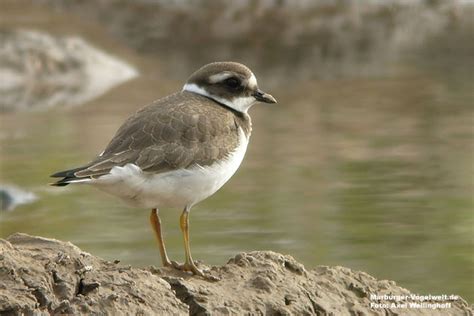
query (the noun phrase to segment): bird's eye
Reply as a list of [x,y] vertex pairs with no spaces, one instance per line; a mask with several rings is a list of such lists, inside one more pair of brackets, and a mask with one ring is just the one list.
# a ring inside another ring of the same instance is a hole
[[232,77],[225,80],[224,79],[224,84],[228,87],[234,89],[236,89],[240,87],[240,81],[236,78]]

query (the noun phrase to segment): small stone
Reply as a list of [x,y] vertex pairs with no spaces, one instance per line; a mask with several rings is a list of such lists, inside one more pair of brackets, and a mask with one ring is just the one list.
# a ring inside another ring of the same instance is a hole
[[90,265],[86,265],[88,266],[85,266],[82,268],[76,271],[77,274],[81,275],[85,273],[93,270],[93,267]]
[[46,290],[44,288],[40,287],[38,288],[36,288],[32,293],[35,297],[39,305],[39,307],[46,307],[50,301],[50,300],[46,294]]
[[162,274],[162,270],[161,269],[154,266],[150,266],[149,269],[150,273],[154,274],[155,275],[160,275]]
[[293,272],[299,275],[303,275],[305,272],[304,266],[301,264],[294,261],[293,261],[288,260],[284,262],[284,267],[292,272]]
[[62,264],[69,260],[70,258],[70,256],[62,252],[59,252],[56,257],[55,262],[58,264]]
[[273,283],[268,279],[262,276],[258,276],[252,280],[251,283],[255,288],[263,290],[267,292],[271,292],[274,287],[275,287]]
[[121,267],[118,269],[119,273],[123,273],[127,271],[130,271],[131,270],[131,266],[129,264],[128,266],[122,267]]
[[59,314],[75,314],[75,310],[71,307],[70,303],[68,300],[64,300],[60,302],[59,306],[54,309],[53,313],[54,315]]
[[79,285],[78,294],[81,294],[85,296],[100,286],[100,283],[98,282],[86,282],[82,279],[81,278]]
[[284,298],[285,304],[285,305],[289,305],[293,303],[294,302],[296,302],[296,297],[294,295],[290,294],[286,294]]
[[110,294],[107,298],[107,300],[116,301],[119,297],[117,294],[113,293],[114,294]]

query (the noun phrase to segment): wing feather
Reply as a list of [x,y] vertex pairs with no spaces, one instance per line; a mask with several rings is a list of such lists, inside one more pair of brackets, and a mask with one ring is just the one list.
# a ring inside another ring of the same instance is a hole
[[[74,173],[76,177],[96,177],[106,174],[115,166],[123,166],[129,163],[135,164],[145,171],[159,173],[181,168],[189,168],[195,165],[206,166],[216,159],[222,158],[229,153],[228,148],[234,148],[238,143],[238,133],[233,112],[206,98],[198,95],[181,92],[157,101],[140,110],[132,116],[120,127],[102,155],[90,163],[85,168]],[[195,107],[195,102],[199,102],[200,107]],[[211,112],[213,117],[208,117]]]

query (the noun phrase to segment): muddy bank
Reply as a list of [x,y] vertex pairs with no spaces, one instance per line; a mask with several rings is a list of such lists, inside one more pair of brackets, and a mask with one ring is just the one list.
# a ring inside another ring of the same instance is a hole
[[[409,296],[411,292],[398,286],[392,281],[378,280],[367,274],[342,267],[319,266],[313,269],[307,269],[291,257],[272,252],[263,251],[238,254],[223,266],[209,267],[211,274],[220,278],[218,282],[211,282],[173,270],[156,268],[139,269],[104,260],[87,253],[70,243],[22,234],[13,234],[5,240],[0,239],[0,315],[93,314],[134,315],[162,315],[166,314],[183,315],[222,315],[235,314],[270,315],[363,315],[367,314],[384,315],[408,312],[412,315],[472,315],[472,310],[463,299],[447,300],[424,300],[424,304],[450,304],[443,308],[397,308],[391,305],[395,300],[371,299],[371,295]],[[376,308],[370,307],[371,303],[381,304]],[[397,303],[412,302],[410,298]]]

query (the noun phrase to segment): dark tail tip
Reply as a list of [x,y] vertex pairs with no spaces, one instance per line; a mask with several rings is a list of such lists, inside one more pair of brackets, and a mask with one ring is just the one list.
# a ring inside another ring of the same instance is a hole
[[51,186],[57,186],[59,187],[69,185],[71,180],[79,179],[75,175],[76,172],[84,169],[84,167],[80,167],[78,168],[63,171],[57,172],[51,175],[50,177],[57,178],[63,178],[54,183],[50,183]]
[[50,186],[55,186],[60,187],[65,186],[71,183],[67,182],[63,182],[67,179],[63,179],[61,180],[53,183],[49,183]]

